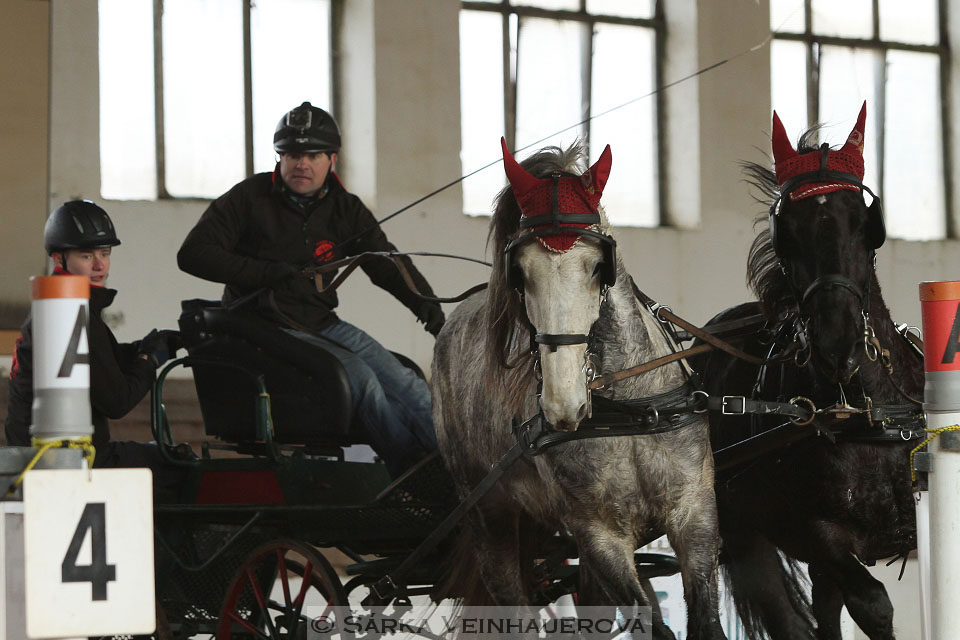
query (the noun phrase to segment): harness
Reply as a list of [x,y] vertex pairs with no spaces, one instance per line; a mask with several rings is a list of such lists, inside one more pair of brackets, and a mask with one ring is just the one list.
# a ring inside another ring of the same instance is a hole
[[[567,213],[559,211],[559,181],[561,176],[575,177],[571,174],[556,171],[551,174],[551,213],[529,216],[521,215],[518,235],[511,240],[504,249],[506,265],[506,284],[520,295],[523,307],[524,290],[522,272],[516,264],[516,252],[518,248],[538,238],[565,233],[574,233],[596,238],[600,243],[604,258],[600,264],[601,300],[605,298],[606,292],[616,281],[616,241],[611,235],[601,233],[592,228],[600,225],[601,218],[598,212],[588,213]],[[547,345],[555,353],[557,347],[589,343],[589,334],[549,334],[538,332],[528,319],[528,324],[531,335],[531,351],[539,366],[539,352],[537,345]],[[585,369],[590,366],[588,353]],[[590,225],[585,228],[573,225]]]

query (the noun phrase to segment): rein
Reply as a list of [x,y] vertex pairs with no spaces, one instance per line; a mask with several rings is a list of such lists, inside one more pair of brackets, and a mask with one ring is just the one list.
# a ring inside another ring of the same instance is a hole
[[[648,308],[661,323],[666,321],[680,327],[690,334],[706,343],[685,349],[621,371],[597,376],[589,385],[589,389],[601,389],[615,382],[639,375],[685,358],[715,349],[719,349],[735,357],[756,365],[761,365],[765,361],[735,347],[730,343],[744,340],[746,335],[725,340],[718,338],[715,334],[728,328],[722,327],[712,333],[694,325],[673,313],[668,307],[660,305],[640,290],[635,283],[631,281],[634,294],[641,303]],[[749,322],[736,321],[736,327],[759,325],[763,322],[763,317],[758,315],[744,320]]]
[[[410,291],[423,300],[441,303],[453,303],[462,301],[471,295],[487,288],[487,282],[475,285],[457,296],[451,297],[438,297],[425,295],[419,290],[402,259],[409,256],[443,257],[478,263],[490,267],[490,263],[472,258],[450,254],[423,252],[401,252],[393,251],[387,252],[369,251],[318,266],[306,268],[301,272],[305,275],[312,275],[315,280],[318,293],[333,293],[357,267],[377,259],[389,259],[393,261]],[[343,266],[343,272],[337,275],[329,285],[323,285],[323,275],[339,270]]]

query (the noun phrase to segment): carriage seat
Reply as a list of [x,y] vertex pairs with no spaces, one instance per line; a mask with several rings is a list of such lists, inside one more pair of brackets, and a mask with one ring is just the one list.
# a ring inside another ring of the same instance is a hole
[[224,309],[218,300],[183,300],[179,323],[184,346],[189,355],[206,433],[228,442],[239,443],[257,441],[257,376],[262,375],[269,395],[274,432],[273,439],[276,443],[324,447],[368,443],[367,438],[353,422],[351,393],[346,373],[339,361],[325,350],[292,337],[261,317],[250,312]]

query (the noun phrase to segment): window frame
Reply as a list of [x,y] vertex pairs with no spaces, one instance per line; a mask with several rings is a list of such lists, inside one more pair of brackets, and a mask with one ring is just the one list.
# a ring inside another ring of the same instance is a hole
[[[937,0],[938,44],[925,45],[880,39],[880,0],[872,0],[872,38],[861,38],[821,35],[813,32],[812,23],[813,19],[812,0],[804,0],[804,32],[771,31],[774,39],[802,43],[806,48],[806,84],[808,127],[813,126],[819,122],[820,92],[820,61],[819,48],[825,46],[837,46],[855,49],[872,49],[883,53],[885,61],[889,51],[903,51],[935,54],[939,56],[940,115],[942,136],[943,190],[945,210],[945,224],[944,239],[949,240],[958,237],[958,229],[954,216],[953,162],[948,141],[952,139],[953,131],[950,115],[950,54],[947,0]],[[878,193],[882,193],[885,177],[885,124],[881,118],[878,128],[877,177]],[[879,103],[873,109],[878,114],[886,114],[886,65],[884,64],[878,84],[882,89],[875,98]]]
[[[170,194],[166,185],[166,154],[164,116],[163,49],[163,24],[164,0],[152,0],[153,20],[153,73],[154,95],[154,126],[156,165],[156,200],[185,200],[212,199],[194,196],[175,196]],[[244,121],[243,131],[244,139],[244,163],[245,179],[254,175],[253,96],[252,63],[251,0],[237,0],[241,3],[242,19]],[[342,13],[341,0],[330,0],[330,34],[331,96],[336,106],[339,82],[336,53],[339,49],[339,29],[335,26]]]
[[586,0],[579,0],[580,8],[575,10],[548,9],[519,4],[510,4],[511,0],[501,0],[494,2],[462,0],[461,11],[479,11],[501,14],[503,54],[503,93],[504,97],[503,114],[504,135],[508,148],[515,149],[517,96],[516,57],[512,49],[510,34],[511,15],[518,19],[528,17],[580,22],[584,25],[583,37],[589,39],[589,46],[582,47],[582,60],[581,95],[583,107],[582,122],[585,140],[590,141],[591,114],[593,41],[595,33],[593,26],[598,23],[640,27],[652,29],[654,38],[654,87],[656,136],[657,198],[656,226],[644,228],[656,228],[668,225],[666,158],[665,154],[666,138],[666,123],[664,117],[666,101],[662,88],[664,80],[666,23],[663,11],[663,0],[654,0],[653,18],[635,18],[588,13],[586,9]]

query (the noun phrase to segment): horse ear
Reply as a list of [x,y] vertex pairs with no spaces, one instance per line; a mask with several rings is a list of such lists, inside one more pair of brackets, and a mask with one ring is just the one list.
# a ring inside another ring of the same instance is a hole
[[540,181],[520,166],[516,161],[508,149],[504,138],[501,136],[501,143],[503,155],[504,168],[506,175],[516,197],[526,193],[537,185]]
[[612,162],[612,152],[608,143],[597,161],[588,171],[591,177],[591,182],[598,198],[602,193],[606,182],[609,176]]
[[862,156],[863,152],[865,136],[866,101],[864,101],[856,123],[845,144],[842,150],[850,152],[855,149]]
[[774,156],[774,161],[778,164],[799,154],[794,149],[786,133],[785,129],[775,110],[773,114],[772,135],[772,148]]

